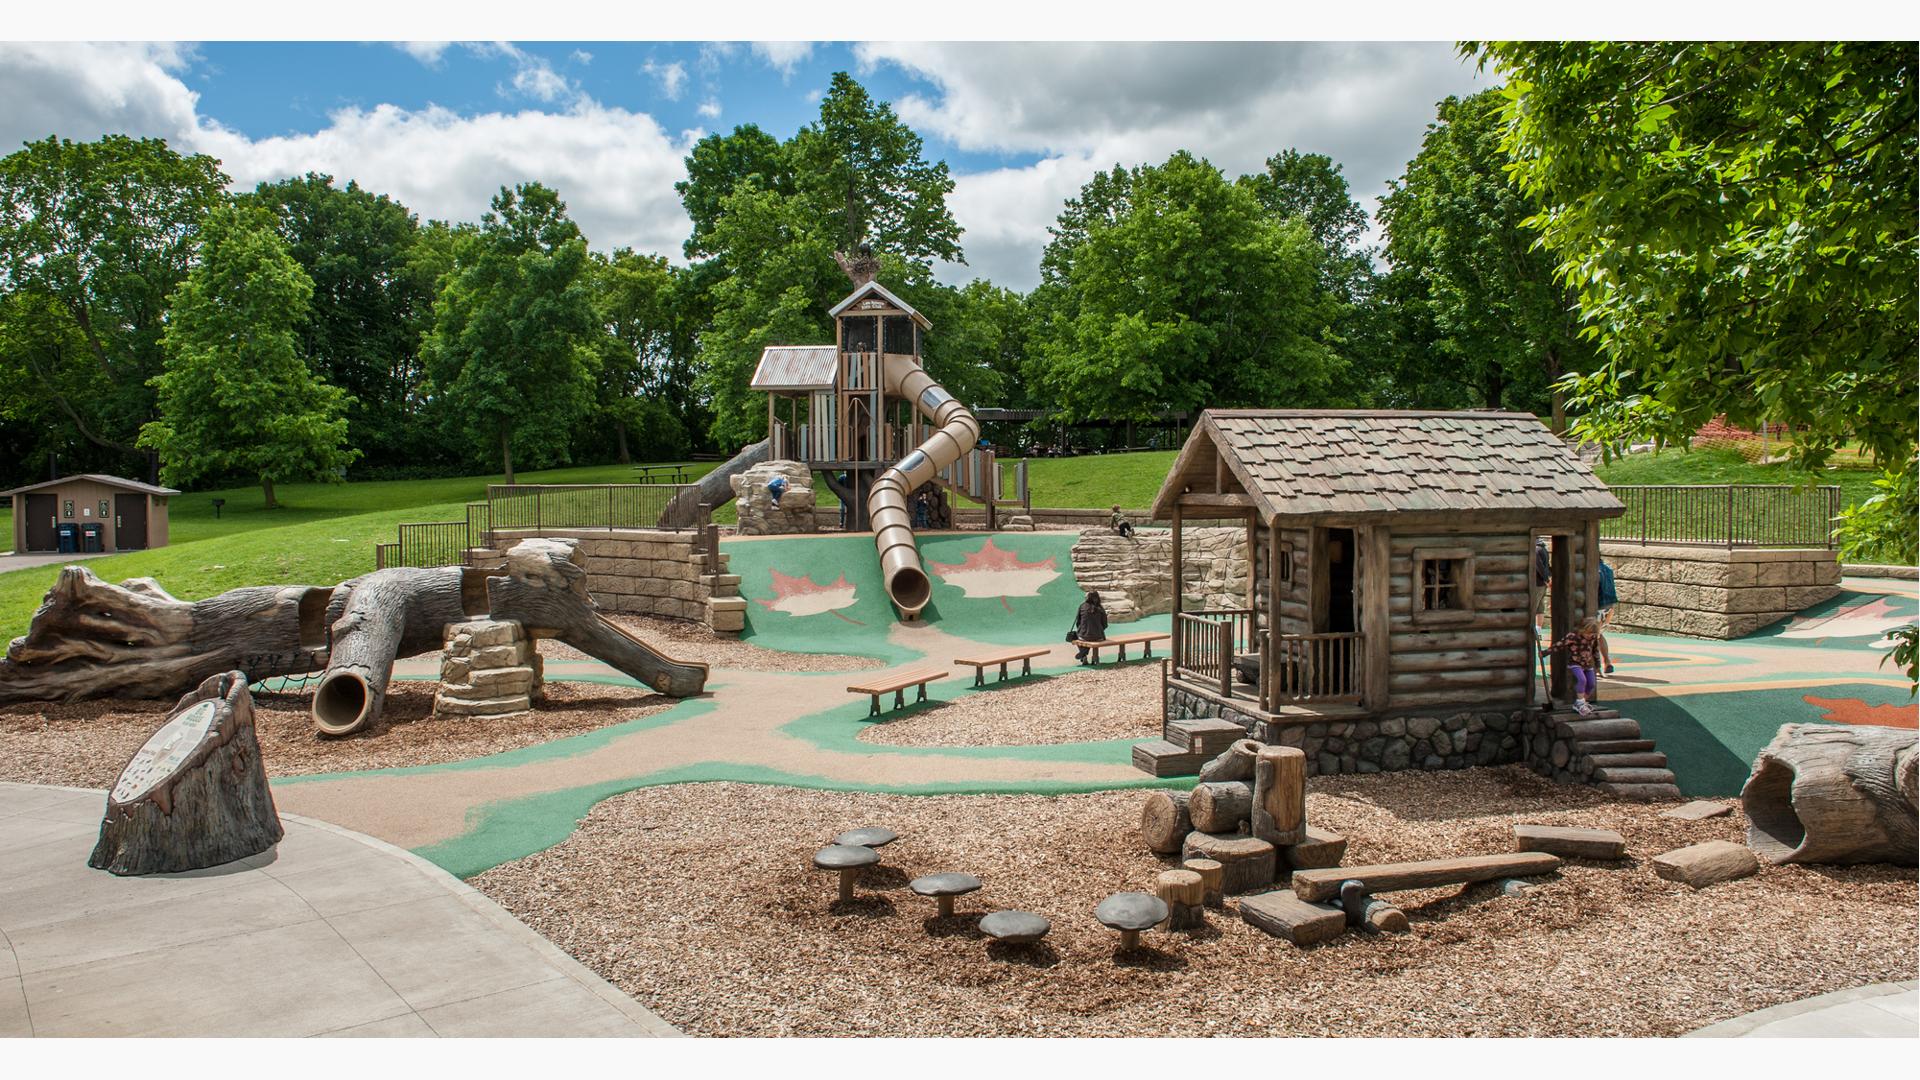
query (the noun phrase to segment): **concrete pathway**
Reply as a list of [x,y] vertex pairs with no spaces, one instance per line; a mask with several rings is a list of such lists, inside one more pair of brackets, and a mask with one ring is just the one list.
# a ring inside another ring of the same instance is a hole
[[100,558],[121,552],[65,553],[21,552],[0,553],[0,573],[47,565],[68,563]]
[[1920,983],[1909,981],[1852,988],[1760,1010],[1691,1032],[1685,1037],[1718,1038],[1920,1037]]
[[286,837],[273,851],[226,866],[184,874],[121,878],[86,867],[104,805],[104,792],[0,782],[0,1003],[0,1036],[662,1036],[678,1032],[459,880],[403,849],[321,822],[283,815]]

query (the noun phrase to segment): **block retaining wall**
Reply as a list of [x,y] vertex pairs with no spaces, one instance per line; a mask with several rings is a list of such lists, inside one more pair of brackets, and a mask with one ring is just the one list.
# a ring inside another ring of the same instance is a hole
[[1618,600],[1610,626],[1623,631],[1668,634],[1723,640],[1744,636],[1838,595],[1841,570],[1835,551],[1827,549],[1767,549],[1645,545],[1608,541],[1601,544],[1602,556],[1613,569]]

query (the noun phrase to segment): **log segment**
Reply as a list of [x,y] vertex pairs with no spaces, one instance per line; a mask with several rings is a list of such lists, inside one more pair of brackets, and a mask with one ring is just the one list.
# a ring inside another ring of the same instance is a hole
[[1296,871],[1292,876],[1293,891],[1303,900],[1319,902],[1338,897],[1342,881],[1358,880],[1366,893],[1470,883],[1497,878],[1538,876],[1559,870],[1561,859],[1543,852],[1482,855],[1446,859]]
[[1656,874],[1663,879],[1683,883],[1697,890],[1716,884],[1753,875],[1758,872],[1758,863],[1753,853],[1743,846],[1722,840],[1713,840],[1663,853],[1651,860]]
[[1236,741],[1226,750],[1202,767],[1197,778],[1202,783],[1237,781],[1249,781],[1253,779],[1255,760],[1263,745],[1255,739],[1241,739]]
[[1157,878],[1155,895],[1166,904],[1169,912],[1166,928],[1170,931],[1194,928],[1204,924],[1204,905],[1206,892],[1204,880],[1200,874],[1189,869],[1163,871]]
[[1259,751],[1255,764],[1254,796],[1251,814],[1251,832],[1255,836],[1277,846],[1299,844],[1305,837],[1305,755],[1301,749],[1287,746],[1267,746]]
[[1197,784],[1187,807],[1194,829],[1206,833],[1231,833],[1237,830],[1240,823],[1248,820],[1254,804],[1254,786],[1246,781]]
[[255,731],[253,706],[245,675],[237,671],[212,676],[180,700],[166,721],[126,765],[110,793],[99,836],[87,865],[121,876],[179,872],[217,866],[264,852],[284,835],[266,778]]
[[1223,865],[1217,861],[1210,859],[1190,859],[1183,862],[1183,868],[1199,875],[1202,879],[1204,891],[1203,901],[1207,906],[1218,907],[1222,905],[1224,895],[1222,885]]
[[1916,866],[1916,739],[1912,732],[1889,728],[1816,724],[1784,724],[1757,758],[1740,797],[1749,821],[1748,843],[1755,853],[1771,862],[1850,864],[1876,862]]
[[1189,834],[1183,846],[1183,859],[1206,859],[1218,862],[1222,865],[1222,889],[1225,894],[1234,895],[1268,887],[1276,878],[1276,852],[1271,844],[1253,837],[1234,835],[1210,834],[1197,831]]
[[1148,850],[1159,855],[1169,855],[1179,852],[1187,834],[1193,830],[1188,809],[1191,792],[1157,790],[1148,793],[1142,808],[1141,832]]

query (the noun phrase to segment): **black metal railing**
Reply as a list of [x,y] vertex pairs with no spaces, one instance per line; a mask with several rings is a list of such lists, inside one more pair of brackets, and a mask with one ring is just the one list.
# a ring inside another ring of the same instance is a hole
[[494,531],[527,530],[579,530],[660,529],[663,515],[676,496],[696,485],[672,484],[604,484],[600,485],[489,485],[486,493],[491,527]]
[[1731,547],[1833,547],[1835,522],[1842,506],[1839,486],[1740,485],[1621,485],[1611,489],[1626,507],[1625,515],[1600,522],[1601,539],[1652,544],[1698,544]]

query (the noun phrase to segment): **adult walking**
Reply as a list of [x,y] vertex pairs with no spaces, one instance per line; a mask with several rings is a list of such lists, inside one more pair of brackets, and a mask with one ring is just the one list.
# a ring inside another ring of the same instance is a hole
[[[1089,591],[1076,614],[1073,627],[1068,636],[1068,641],[1095,642],[1105,640],[1108,621],[1098,592]],[[1092,666],[1089,656],[1089,648],[1083,645],[1077,649],[1076,661],[1084,666]]]

